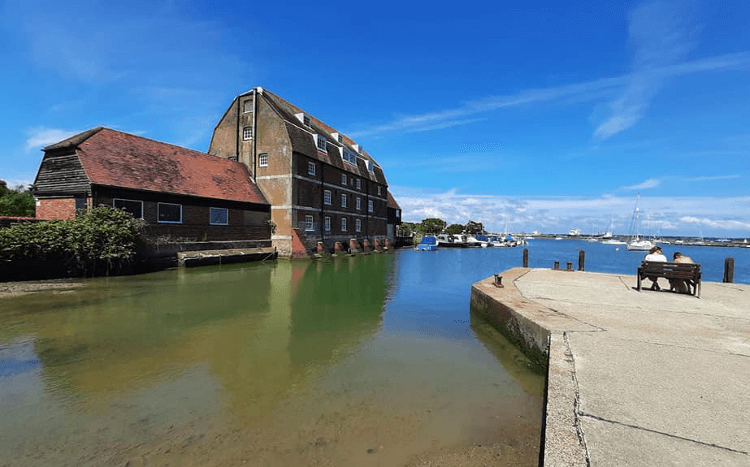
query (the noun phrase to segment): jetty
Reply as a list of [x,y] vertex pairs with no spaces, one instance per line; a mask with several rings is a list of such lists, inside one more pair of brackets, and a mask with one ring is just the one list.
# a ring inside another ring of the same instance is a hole
[[664,465],[699,466],[709,465],[750,466],[750,292],[749,284],[703,282],[701,298],[670,292],[667,280],[660,279],[662,291],[636,290],[637,275],[623,275],[561,270],[513,268],[472,285],[471,309],[493,324],[547,370],[547,390],[541,451],[541,466],[627,466]]

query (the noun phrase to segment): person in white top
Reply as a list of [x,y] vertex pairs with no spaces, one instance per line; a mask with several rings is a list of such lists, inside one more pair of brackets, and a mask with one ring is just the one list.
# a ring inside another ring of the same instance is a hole
[[[644,257],[644,261],[659,262],[667,262],[667,258],[662,252],[661,247],[657,246],[653,246],[650,250],[648,254]],[[659,276],[647,276],[652,282],[651,290],[661,290],[657,281]]]

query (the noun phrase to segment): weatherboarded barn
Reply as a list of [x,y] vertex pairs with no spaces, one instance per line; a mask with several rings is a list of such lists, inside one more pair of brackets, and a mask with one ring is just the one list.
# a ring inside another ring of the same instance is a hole
[[238,162],[99,126],[45,148],[42,162],[34,184],[37,219],[66,219],[75,217],[77,210],[103,205],[124,209],[147,223],[146,233],[151,236],[194,241],[250,240],[271,240],[270,206],[263,194],[251,180],[246,166]]

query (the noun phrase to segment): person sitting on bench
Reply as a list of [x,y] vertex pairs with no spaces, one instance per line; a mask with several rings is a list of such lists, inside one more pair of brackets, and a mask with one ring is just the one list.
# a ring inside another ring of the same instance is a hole
[[[650,249],[649,253],[644,257],[644,261],[657,262],[667,262],[667,258],[663,255],[661,247],[655,246]],[[647,276],[652,282],[651,290],[661,290],[658,284],[658,276]]]
[[[675,290],[679,293],[690,293],[690,287],[687,281],[682,279],[669,279],[670,283],[670,290]],[[690,257],[686,256],[679,252],[675,252],[673,255],[673,263],[693,264],[694,262]]]

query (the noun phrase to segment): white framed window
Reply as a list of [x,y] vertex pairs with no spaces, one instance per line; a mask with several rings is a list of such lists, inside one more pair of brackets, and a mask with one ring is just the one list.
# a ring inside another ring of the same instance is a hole
[[378,196],[382,196],[382,187],[380,186],[377,187],[377,192]]
[[305,220],[305,230],[308,231],[313,231],[314,229],[314,217],[311,215],[306,215]]
[[247,126],[249,127],[243,127],[243,140],[251,140],[252,138],[252,127]]
[[326,216],[324,220],[324,223],[325,231],[331,231],[331,217]]
[[341,220],[341,230],[342,232],[346,232],[347,230],[347,219],[348,218],[344,217]]
[[260,167],[267,167],[268,165],[268,154],[266,153],[260,153],[259,156],[258,163]]
[[136,219],[143,219],[143,201],[120,199],[113,199],[113,207],[117,209],[121,209],[129,213]]
[[356,219],[355,222],[355,231],[357,232],[361,232],[361,229],[362,223],[361,219]]
[[311,125],[309,116],[308,116],[303,113],[298,113],[294,115],[298,118],[298,119],[301,123],[302,122],[304,126],[310,127]]
[[359,197],[357,197],[355,201],[355,206],[357,210],[361,210],[361,198]]
[[344,162],[354,165],[356,165],[356,154],[352,152],[346,148],[342,148],[342,158]]
[[361,179],[356,179],[356,188],[359,190],[361,190]]
[[341,180],[341,184],[344,186],[348,185],[347,184],[347,176],[346,174],[342,174]]
[[327,205],[331,205],[332,203],[332,195],[330,190],[324,190],[324,203]]
[[228,225],[228,209],[224,208],[210,208],[210,225]]
[[316,166],[315,162],[311,161],[308,161],[308,175],[316,175]]
[[372,200],[368,200],[368,210],[369,212],[373,212],[374,208],[374,201]]
[[401,212],[400,210],[396,210],[396,217],[399,217],[400,219]]
[[158,213],[158,223],[182,223],[182,206],[178,204],[158,203],[157,207]]
[[347,207],[347,196],[346,194],[342,194],[341,197],[341,207]]
[[315,135],[316,137],[316,145],[318,149],[324,152],[328,151],[327,150],[327,141],[324,136],[319,135]]

